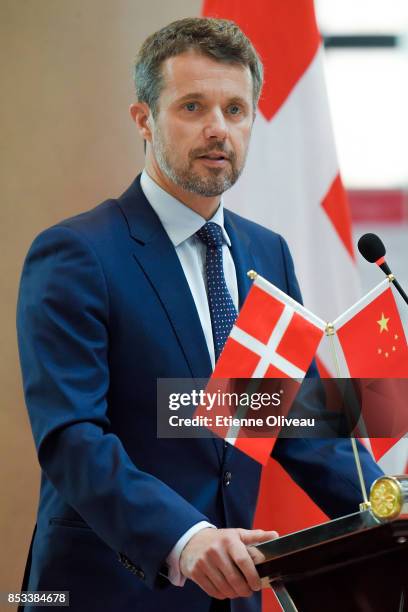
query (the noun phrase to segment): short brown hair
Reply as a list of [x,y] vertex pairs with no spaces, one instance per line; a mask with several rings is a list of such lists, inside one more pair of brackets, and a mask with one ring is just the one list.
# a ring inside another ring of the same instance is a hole
[[251,71],[253,86],[253,98],[254,110],[257,105],[263,82],[263,65],[251,42],[234,22],[229,20],[203,17],[196,17],[174,21],[148,37],[143,44],[134,62],[134,80],[138,101],[147,103],[155,117],[158,110],[158,102],[163,84],[161,65],[167,58],[175,56],[191,49],[221,62],[247,66]]

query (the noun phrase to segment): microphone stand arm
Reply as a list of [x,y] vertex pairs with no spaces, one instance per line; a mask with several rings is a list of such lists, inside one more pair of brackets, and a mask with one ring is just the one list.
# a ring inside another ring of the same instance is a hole
[[408,306],[408,296],[403,289],[400,284],[397,280],[395,276],[391,271],[391,270],[388,265],[384,260],[383,262],[378,264],[379,266],[393,284],[403,299],[406,303]]

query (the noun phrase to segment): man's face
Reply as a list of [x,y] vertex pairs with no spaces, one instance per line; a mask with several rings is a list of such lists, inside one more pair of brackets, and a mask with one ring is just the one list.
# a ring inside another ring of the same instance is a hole
[[253,94],[251,73],[247,67],[218,62],[193,50],[165,60],[162,67],[163,85],[159,100],[157,114],[152,126],[152,153],[159,168],[168,178],[184,190],[208,197],[220,195],[236,182],[244,166],[254,116],[253,109]]

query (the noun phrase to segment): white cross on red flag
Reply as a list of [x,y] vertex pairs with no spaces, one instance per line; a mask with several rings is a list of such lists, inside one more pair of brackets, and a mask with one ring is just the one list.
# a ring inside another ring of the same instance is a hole
[[232,371],[235,378],[277,378],[288,377],[296,379],[304,378],[324,333],[327,324],[265,279],[258,275],[253,284],[214,370],[213,378],[230,378]]
[[[231,392],[232,378],[236,379],[293,379],[298,381],[303,379],[315,355],[325,330],[325,322],[316,316],[265,279],[258,275],[253,284],[217,363],[206,390],[208,394],[219,390]],[[223,437],[236,447],[264,465],[268,462],[276,438],[271,429],[271,437],[256,438],[251,435],[246,435],[244,429],[238,430],[225,425],[210,427],[216,434]],[[285,386],[285,410],[288,411],[296,395],[299,385]],[[216,405],[215,410],[217,415],[230,416],[230,406]],[[207,408],[201,405],[194,416],[203,416]],[[252,391],[258,389],[251,384]],[[239,415],[244,415],[241,409]]]

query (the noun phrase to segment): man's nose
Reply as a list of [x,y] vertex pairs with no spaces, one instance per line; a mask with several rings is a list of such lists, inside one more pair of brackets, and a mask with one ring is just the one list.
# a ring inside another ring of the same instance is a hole
[[227,133],[227,128],[225,118],[223,113],[221,109],[214,109],[207,117],[206,124],[204,128],[204,135],[206,139],[210,139],[214,138],[222,140],[226,139]]

